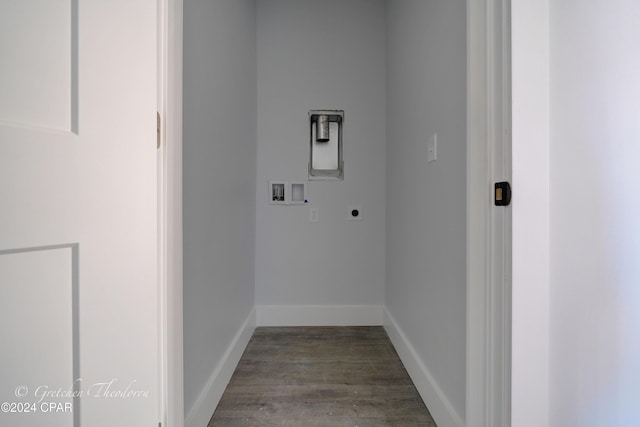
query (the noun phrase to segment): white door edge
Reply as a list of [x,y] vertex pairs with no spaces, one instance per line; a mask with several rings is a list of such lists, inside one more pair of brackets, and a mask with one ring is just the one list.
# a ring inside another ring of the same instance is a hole
[[184,427],[183,348],[182,249],[182,40],[183,0],[159,0],[159,79],[158,110],[162,119],[161,147],[158,151],[160,200],[159,205],[160,224],[159,231],[160,251],[161,320],[161,370],[160,375],[162,390],[160,419],[163,427]]

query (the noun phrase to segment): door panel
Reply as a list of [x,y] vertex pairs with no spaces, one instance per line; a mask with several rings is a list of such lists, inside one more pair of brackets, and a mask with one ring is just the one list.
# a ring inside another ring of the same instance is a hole
[[53,129],[70,131],[72,127],[72,111],[76,100],[71,98],[75,93],[77,63],[71,60],[77,56],[77,45],[73,42],[77,34],[77,22],[71,18],[77,13],[78,4],[70,0],[53,2],[46,0],[21,1],[0,1],[0,58],[2,58],[2,79],[0,79],[0,120],[15,123]]
[[[155,426],[158,421],[158,315],[156,165],[156,2],[151,0],[67,1],[16,2],[0,0],[0,175],[0,320],[13,330],[3,332],[3,345],[13,350],[0,352],[0,402],[72,403],[72,412],[30,414],[0,413],[0,425],[59,426]],[[73,392],[41,399],[34,394],[40,388]],[[21,385],[29,391],[23,396],[16,396]]]
[[[17,397],[29,392],[27,383],[35,382],[44,386],[39,391],[33,388],[32,393],[38,395],[46,392],[46,384],[73,384],[75,369],[79,361],[73,356],[77,349],[74,343],[74,312],[78,310],[74,305],[75,287],[73,273],[74,247],[39,248],[3,253],[0,257],[0,320],[0,340],[3,344],[3,367],[11,367],[0,372],[0,384],[17,386],[0,388],[0,402],[18,402]],[[73,398],[69,399],[69,404],[53,416],[48,409],[57,410],[36,399],[28,399],[37,405],[26,409],[31,412],[26,414],[13,413],[11,425],[15,427],[39,425],[71,427],[73,422]],[[20,307],[19,313],[12,307]]]

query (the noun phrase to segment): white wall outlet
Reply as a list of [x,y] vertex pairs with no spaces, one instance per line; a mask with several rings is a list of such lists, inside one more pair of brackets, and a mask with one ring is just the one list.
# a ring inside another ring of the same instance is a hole
[[317,223],[318,221],[318,208],[310,208],[309,211],[309,222],[313,223]]
[[358,205],[352,205],[354,206],[349,206],[347,209],[347,216],[348,220],[362,220],[363,216],[362,207]]
[[429,139],[428,146],[428,162],[433,162],[437,160],[437,134],[434,133],[432,137]]

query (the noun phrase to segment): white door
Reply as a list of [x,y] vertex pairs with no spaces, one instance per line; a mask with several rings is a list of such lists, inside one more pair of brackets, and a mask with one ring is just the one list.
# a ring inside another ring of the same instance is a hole
[[158,425],[158,312],[156,170],[156,0],[0,0],[0,405],[0,426],[88,427],[113,426],[152,427]]

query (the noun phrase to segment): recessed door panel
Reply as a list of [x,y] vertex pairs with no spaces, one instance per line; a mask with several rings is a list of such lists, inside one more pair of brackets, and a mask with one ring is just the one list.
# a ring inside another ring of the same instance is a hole
[[30,0],[28,1],[0,1],[0,56],[2,65],[0,69],[0,121],[23,125],[67,131],[72,131],[74,126],[73,114],[76,110],[75,101],[75,89],[77,82],[76,19],[77,1]]
[[[74,358],[74,331],[78,330],[74,323],[74,296],[75,292],[73,260],[75,249],[71,246],[48,248],[0,252],[0,339],[3,349],[0,355],[0,402],[11,405],[1,409],[13,427],[41,425],[60,427],[73,427],[73,410],[79,411],[79,406],[73,407],[74,365],[78,363]],[[57,390],[72,390],[69,394],[63,397]]]

